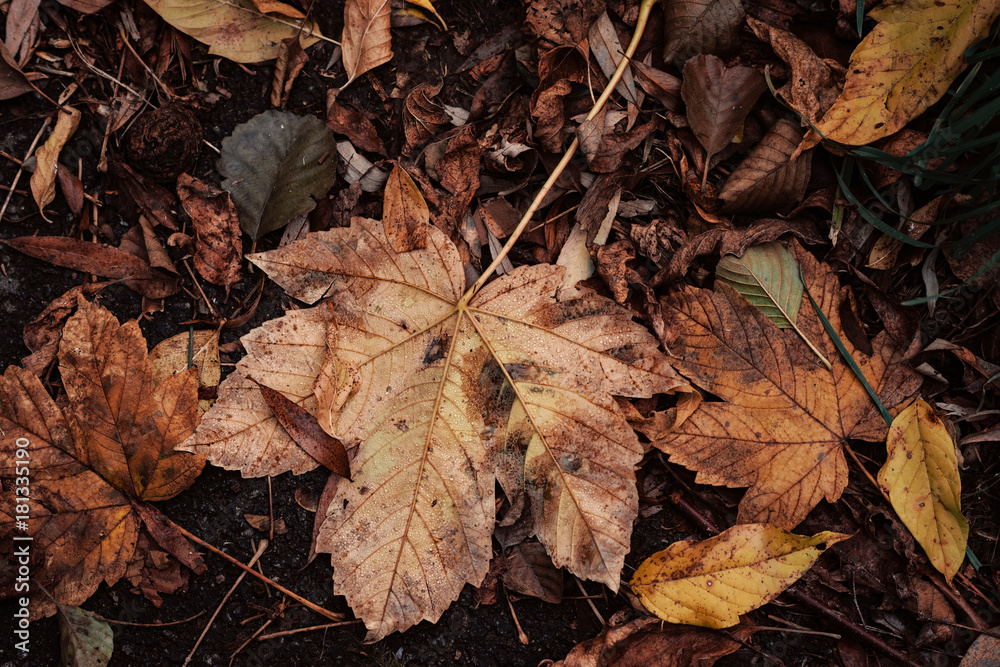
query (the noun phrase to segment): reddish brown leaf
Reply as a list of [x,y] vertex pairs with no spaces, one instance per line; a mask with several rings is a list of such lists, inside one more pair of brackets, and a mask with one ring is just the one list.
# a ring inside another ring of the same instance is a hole
[[665,21],[664,25],[667,41],[664,53],[664,61],[681,64],[696,54],[711,54],[726,55],[734,50],[738,41],[745,14],[743,4],[738,0],[668,0],[664,4]]
[[404,169],[397,162],[393,167],[386,185],[384,196],[383,215],[386,234],[395,252],[406,252],[418,248],[427,248],[427,228],[429,224],[429,211],[422,195],[416,185]]
[[350,469],[346,451],[342,443],[325,432],[314,417],[306,410],[288,399],[282,394],[254,380],[268,406],[286,433],[305,451],[317,461],[336,475],[350,480]]
[[386,149],[373,124],[364,114],[346,103],[342,103],[337,100],[337,91],[332,89],[327,92],[326,125],[336,133],[346,135],[356,148],[364,151],[378,153],[382,155],[386,155]]
[[26,347],[33,353],[22,360],[22,366],[27,370],[41,377],[56,356],[64,325],[66,321],[76,310],[79,294],[88,298],[102,289],[110,283],[94,283],[86,285],[74,287],[48,304],[41,314],[24,327],[23,338]]
[[556,604],[562,602],[563,584],[562,570],[555,567],[542,544],[538,542],[526,542],[514,546],[506,553],[506,568],[501,578],[505,586],[515,592],[544,600]]
[[740,66],[727,68],[719,58],[711,55],[699,55],[690,59],[684,66],[682,92],[691,129],[707,153],[706,162],[733,140],[757,99],[766,88],[764,77],[751,68]]
[[347,0],[344,9],[344,26],[342,39],[343,61],[348,78],[342,89],[363,73],[389,61],[392,57],[390,27],[390,0]]
[[19,237],[2,240],[5,244],[29,256],[60,266],[113,279],[131,278],[136,289],[143,296],[153,299],[169,296],[179,291],[177,277],[164,270],[151,267],[149,263],[119,249],[63,237]]
[[526,23],[536,36],[555,45],[577,45],[587,38],[588,31],[592,23],[605,9],[604,2],[600,0],[538,0],[529,4],[526,19]]
[[[4,43],[0,40],[0,100],[7,100],[32,91],[32,87]],[[8,22],[8,38],[11,36]]]
[[180,229],[172,211],[176,200],[173,194],[151,179],[135,172],[125,162],[111,161],[111,173],[115,180],[120,195],[119,201],[128,218],[135,222],[138,218],[135,208],[157,225],[162,225],[174,231]]
[[424,83],[417,86],[406,96],[403,109],[403,124],[406,141],[403,154],[409,156],[422,146],[432,137],[442,125],[448,123],[449,119],[442,106],[434,99],[441,89],[443,84],[439,83]]
[[280,108],[284,108],[289,97],[292,85],[308,60],[308,56],[304,50],[298,35],[295,35],[282,40],[278,50],[270,98],[271,105]]
[[794,160],[790,159],[802,138],[802,133],[791,121],[781,118],[748,154],[727,180],[719,195],[723,202],[722,211],[726,213],[761,213],[779,210],[784,211],[801,201],[810,178],[812,157],[811,152],[799,154]]
[[185,210],[192,219],[197,237],[194,265],[199,274],[211,283],[228,288],[240,280],[240,265],[242,257],[242,244],[238,213],[228,191],[221,191],[183,173],[178,180],[178,194]]

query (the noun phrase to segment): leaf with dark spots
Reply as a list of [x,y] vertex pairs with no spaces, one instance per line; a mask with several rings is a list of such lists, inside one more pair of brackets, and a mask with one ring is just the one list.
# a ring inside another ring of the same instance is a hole
[[350,474],[347,453],[342,443],[329,435],[321,428],[315,417],[302,407],[292,402],[282,394],[254,380],[260,389],[261,393],[278,422],[289,436],[318,462],[335,474],[350,479]]
[[[524,491],[530,499],[531,528],[555,566],[567,566],[573,573],[617,588],[638,504],[634,472],[643,450],[613,396],[651,397],[687,386],[673,374],[651,333],[632,319],[632,312],[584,288],[575,300],[557,301],[564,268],[545,264],[518,267],[464,300],[465,272],[458,250],[436,226],[428,226],[427,248],[395,253],[381,222],[355,217],[351,228],[317,233],[279,249],[250,258],[292,296],[310,303],[327,297],[325,348],[309,348],[294,380],[298,397],[315,391],[316,403],[302,401],[327,432],[355,451],[351,463],[352,483],[338,482],[316,540],[316,549],[333,555],[335,593],[345,595],[374,640],[423,620],[438,618],[466,584],[480,585],[490,566],[497,479],[511,498]],[[204,417],[213,430],[234,430],[239,399],[255,401],[258,390],[223,399]],[[258,373],[277,373],[290,357],[273,360],[252,350],[235,374],[254,364]],[[206,448],[214,460],[232,456],[225,448]],[[208,433],[192,437],[192,444],[215,439]],[[256,464],[246,461],[244,474]]]

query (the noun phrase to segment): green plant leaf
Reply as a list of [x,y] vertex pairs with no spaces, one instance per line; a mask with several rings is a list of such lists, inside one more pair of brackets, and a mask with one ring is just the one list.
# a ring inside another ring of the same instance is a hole
[[241,229],[255,240],[268,233],[282,227],[295,217],[313,210],[317,199],[325,195],[336,180],[337,150],[334,134],[318,118],[271,110],[258,115],[236,128],[232,135],[223,140],[221,155],[217,163],[218,171],[227,178],[221,185],[230,192],[238,210]]
[[717,266],[716,277],[732,287],[781,329],[793,329],[819,357],[826,367],[831,365],[795,324],[803,294],[803,284],[800,277],[798,264],[793,254],[778,242],[772,242],[750,248],[740,257],[733,255],[724,255]]
[[62,661],[62,665],[69,667],[104,667],[109,663],[113,650],[113,634],[109,624],[97,619],[93,613],[77,607],[58,604]]

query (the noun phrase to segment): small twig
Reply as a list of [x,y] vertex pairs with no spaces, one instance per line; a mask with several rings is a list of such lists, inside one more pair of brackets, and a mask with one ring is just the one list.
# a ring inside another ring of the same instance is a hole
[[[24,170],[19,168],[14,178],[7,196],[0,211],[0,220],[2,220],[22,174]],[[24,159],[26,160],[31,156],[43,133],[51,122],[51,117],[47,117],[44,121],[42,126],[39,130],[34,139],[29,147]]]
[[215,311],[207,297],[200,286],[200,284],[195,275],[186,258],[182,262],[189,273],[201,297],[205,302],[212,316],[215,317],[216,315]]
[[805,628],[791,627],[763,626],[747,626],[747,629],[755,631],[775,631],[795,634],[799,634],[825,637],[837,640],[842,639],[842,635],[837,634],[811,630]]
[[169,523],[180,531],[186,537],[254,576],[310,609],[334,621],[341,621],[345,619],[343,614],[330,611],[314,603],[261,574],[192,533],[181,526],[168,519]]
[[530,640],[529,636],[523,631],[515,612],[509,596],[505,596],[514,622],[518,633],[520,643],[525,646],[529,644]]
[[273,619],[269,619],[242,644],[234,651],[228,664],[231,667],[237,655],[247,646],[264,630],[273,622]]
[[269,498],[269,524],[270,528],[269,533],[269,540],[273,541],[274,537],[274,522],[273,499],[272,480],[269,474],[267,478]]
[[135,50],[130,43],[124,27],[119,25],[120,35],[124,44],[133,56],[160,87],[166,95],[168,100],[172,100],[175,96],[168,88],[156,75]]
[[205,614],[207,610],[202,610],[193,616],[181,620],[169,622],[145,623],[131,622],[105,618],[93,612],[93,616],[98,620],[111,624],[139,627],[150,627],[154,628],[172,626],[187,623]]
[[[200,635],[195,644],[185,659],[183,665],[186,667],[190,662],[197,649],[231,595],[245,578],[246,572],[251,570],[245,570],[237,579],[219,604]],[[261,543],[248,564],[250,568],[256,563],[263,554],[269,543],[266,540]]]
[[577,585],[587,602],[592,612],[597,619],[601,627],[603,627],[607,624],[591,599],[589,595],[583,586],[579,578],[574,577]]
[[275,638],[306,632],[362,623],[360,619],[355,620],[343,621],[283,631],[258,637],[258,641]]

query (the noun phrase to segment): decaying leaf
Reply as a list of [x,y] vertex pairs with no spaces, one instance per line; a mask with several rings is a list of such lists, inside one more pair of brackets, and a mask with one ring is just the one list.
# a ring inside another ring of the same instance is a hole
[[68,606],[59,604],[58,608],[62,664],[74,667],[105,667],[109,662],[114,649],[113,634],[109,624],[96,618],[93,613],[75,606]]
[[35,201],[44,218],[44,208],[55,199],[55,185],[57,177],[59,155],[63,147],[75,132],[80,122],[81,115],[78,110],[68,107],[68,111],[59,110],[55,127],[44,144],[36,149],[35,155],[37,162],[36,168],[30,179],[30,187]]
[[990,27],[1000,13],[1000,0],[903,0],[899,2],[881,4],[868,15],[879,22],[852,54],[843,91],[835,103],[806,136],[803,147],[813,146],[823,138],[849,145],[864,145],[894,133],[941,98],[955,78],[966,67],[965,50],[986,36]]
[[[19,504],[11,493],[0,498],[0,532],[6,541],[14,533],[16,516],[28,514],[29,533],[38,552],[47,555],[31,572],[53,597],[33,597],[32,616],[47,616],[55,612],[55,604],[78,605],[88,598],[103,581],[112,586],[122,577],[134,556],[141,524],[145,524],[163,545],[169,536],[145,503],[172,498],[191,484],[204,465],[203,457],[174,452],[174,445],[188,437],[197,425],[197,392],[193,370],[174,375],[154,385],[144,339],[135,321],[120,325],[110,312],[81,298],[77,311],[67,322],[59,348],[59,363],[68,402],[61,410],[34,375],[11,365],[0,378],[0,428],[13,443],[24,437],[31,444],[31,503]],[[0,474],[5,488],[12,488],[17,464],[14,450],[6,447],[0,457]],[[191,549],[185,557],[190,565],[202,570],[204,565]],[[176,556],[186,541],[169,543]]]
[[327,94],[326,123],[334,132],[346,135],[358,149],[385,155],[386,149],[373,124],[360,110],[337,100],[337,90],[328,90]]
[[795,159],[791,159],[802,137],[801,131],[791,122],[780,118],[728,178],[719,195],[723,202],[722,210],[727,213],[756,213],[787,209],[800,202],[803,197],[811,175],[812,154],[800,154]]
[[771,601],[806,572],[829,546],[851,536],[826,530],[811,537],[795,535],[776,526],[765,524],[736,525],[715,537],[701,541],[679,541],[648,558],[637,569],[629,585],[646,608],[662,620],[719,629],[737,625],[740,616]]
[[222,151],[216,167],[225,178],[223,188],[229,191],[239,212],[241,228],[254,240],[287,224],[291,219],[314,209],[317,199],[324,196],[336,180],[337,160],[337,145],[333,133],[318,118],[271,110],[258,115],[238,126],[222,143]]
[[969,527],[961,511],[961,483],[955,446],[946,426],[925,401],[917,400],[899,413],[893,421],[886,440],[887,460],[879,472],[878,481],[901,520],[926,553],[932,564],[950,581],[958,571],[964,559]]
[[[189,355],[192,367],[197,369],[197,386],[199,390],[213,390],[218,386],[221,379],[221,367],[219,355],[219,332],[214,330],[201,330],[192,332],[183,332],[160,342],[149,353],[153,384],[159,384],[175,373],[181,372],[189,368]],[[201,399],[199,403],[199,412],[204,413],[212,404],[213,400]]]
[[181,203],[194,225],[197,242],[194,260],[194,267],[202,277],[214,284],[223,286],[227,289],[240,280],[240,265],[242,258],[242,243],[240,233],[239,216],[228,192],[219,190],[183,173],[178,179],[177,190]]
[[272,106],[283,109],[287,103],[293,83],[305,65],[308,61],[308,57],[297,35],[282,40],[276,57],[275,69],[270,98]]
[[711,667],[720,658],[738,651],[754,632],[741,626],[725,633],[717,630],[687,626],[667,625],[655,618],[643,617],[618,626],[606,626],[597,637],[582,643],[573,649],[564,660],[554,663],[552,667],[607,667],[616,666],[697,667]]
[[32,87],[5,44],[0,40],[0,100],[9,100],[32,91]]
[[210,46],[209,53],[243,63],[249,63],[273,59],[277,57],[282,40],[298,36],[304,48],[319,41],[320,32],[314,21],[308,20],[300,10],[281,2],[270,1],[262,8],[252,0],[144,0],[155,12],[176,29]]
[[406,252],[427,246],[427,230],[429,223],[429,209],[419,189],[407,172],[397,163],[393,167],[385,188],[383,209],[384,225],[386,234],[395,253]]
[[502,581],[507,588],[517,593],[534,597],[556,604],[562,602],[563,592],[563,572],[553,564],[543,545],[537,542],[523,542],[509,549],[505,556],[506,568],[502,575]]
[[[672,461],[698,471],[698,483],[750,488],[739,505],[739,522],[766,522],[793,529],[820,500],[837,501],[847,484],[848,472],[843,447],[848,438],[876,441],[883,440],[888,428],[867,393],[835,349],[812,307],[799,310],[796,324],[833,364],[832,372],[822,367],[808,347],[792,332],[782,331],[727,284],[717,284],[715,292],[690,287],[666,297],[663,306],[667,326],[678,335],[670,348],[673,365],[693,383],[721,398],[722,402],[705,401],[673,434],[653,444],[669,454]],[[899,363],[899,356],[883,331],[873,342],[874,356],[868,357],[852,346],[840,328],[840,308],[844,295],[835,275],[796,244],[793,248],[808,289],[883,402],[890,409],[908,400],[920,385],[918,376]]]
[[161,268],[152,267],[148,262],[120,249],[100,245],[67,237],[49,237],[31,236],[2,240],[5,244],[29,256],[60,266],[113,279],[127,279],[126,283],[130,288],[148,298],[155,299],[172,295],[179,290],[177,276]]
[[764,78],[750,67],[738,66],[726,68],[722,60],[713,55],[697,55],[688,60],[683,69],[682,96],[687,108],[687,117],[692,131],[706,151],[706,172],[711,158],[734,139],[757,99],[766,88]]
[[696,54],[729,55],[736,47],[739,40],[739,32],[744,22],[745,10],[740,0],[668,0],[664,4],[666,44],[664,51],[664,61],[682,64]]
[[403,155],[411,155],[434,135],[440,127],[448,123],[449,118],[440,103],[434,99],[442,87],[442,83],[425,82],[417,86],[408,93],[404,101],[402,118],[406,142],[403,151]]
[[549,265],[522,266],[490,284],[469,301],[462,300],[466,277],[455,246],[434,226],[428,228],[428,247],[401,254],[392,251],[381,223],[355,217],[351,228],[327,231],[251,259],[293,296],[308,303],[331,296],[327,306],[285,315],[285,331],[292,316],[328,322],[327,349],[316,345],[299,354],[298,373],[289,372],[288,358],[259,352],[251,334],[243,339],[249,355],[220,389],[227,390],[184,449],[207,451],[215,463],[244,465],[243,474],[261,474],[257,461],[210,443],[251,421],[234,408],[260,401],[258,391],[239,378],[255,365],[254,376],[315,412],[326,430],[355,452],[351,464],[353,483],[339,482],[317,539],[317,549],[333,554],[335,588],[365,621],[372,641],[425,619],[437,619],[467,583],[480,584],[489,567],[494,516],[494,478],[511,494],[523,488],[530,496],[536,534],[555,564],[616,589],[637,505],[633,468],[643,451],[612,395],[648,396],[682,387],[649,333],[616,303],[590,292],[563,303],[555,299],[564,269]]
[[390,27],[390,16],[391,4],[390,0],[347,0],[344,9],[344,27],[342,37],[343,60],[348,79],[341,89],[350,84],[355,78],[376,67],[389,61],[392,57]]

